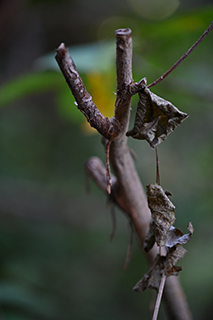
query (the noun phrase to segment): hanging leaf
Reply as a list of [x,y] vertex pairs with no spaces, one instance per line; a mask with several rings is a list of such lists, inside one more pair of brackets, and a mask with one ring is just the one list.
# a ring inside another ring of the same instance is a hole
[[161,282],[162,276],[164,274],[167,276],[177,276],[179,272],[179,271],[183,270],[181,266],[176,266],[174,265],[178,262],[177,261],[181,260],[187,251],[181,246],[179,245],[170,249],[166,256],[162,256],[158,255],[154,264],[138,283],[134,286],[133,291],[140,293],[141,293],[148,289],[153,289],[158,290]]
[[183,258],[187,251],[187,250],[180,245],[178,245],[169,249],[169,251],[167,255],[166,272],[167,276],[174,275],[178,275],[178,272],[182,270],[182,267],[179,267],[175,266],[176,263]]
[[166,256],[162,256],[158,255],[154,264],[150,269],[136,285],[134,286],[133,291],[135,291],[141,293],[145,291],[147,289],[153,289],[158,290],[161,282],[162,276],[164,274],[167,276],[177,276],[180,271],[182,270],[182,266],[175,266],[176,263],[183,258],[187,251],[187,250],[182,247],[181,245],[178,245],[171,248],[170,247]]
[[172,247],[178,244],[185,244],[190,240],[192,235],[194,231],[194,229],[191,222],[190,221],[187,227],[187,228],[189,232],[188,234],[183,234],[183,232],[179,229],[172,226],[171,226],[169,231],[168,234],[168,238],[165,245],[168,247]]
[[185,120],[188,116],[187,114],[180,111],[171,103],[167,101],[153,93],[146,87],[145,87],[143,91],[139,93],[139,100],[136,113],[135,121],[133,129],[126,133],[127,136],[131,136],[136,139],[143,139],[147,140],[151,147],[153,148],[162,143],[173,130]]
[[165,265],[166,257],[157,255],[157,257],[155,263],[150,269],[136,285],[134,286],[133,291],[135,291],[141,293],[145,291],[147,289],[153,289],[158,290],[159,286],[161,281],[162,275],[165,269]]
[[148,205],[151,211],[153,221],[155,225],[155,240],[158,246],[164,246],[168,238],[168,233],[170,229],[170,227],[174,224],[175,220],[175,207],[163,190],[161,186],[157,184],[151,184],[147,186],[147,191]]
[[143,245],[145,252],[149,252],[147,251],[151,250],[155,243],[155,224],[153,220],[152,220],[150,224],[149,230],[147,235],[144,241],[144,245]]

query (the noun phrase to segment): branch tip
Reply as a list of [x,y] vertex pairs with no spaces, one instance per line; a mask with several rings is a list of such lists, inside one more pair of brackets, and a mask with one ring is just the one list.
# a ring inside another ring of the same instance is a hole
[[124,29],[117,29],[115,32],[116,35],[120,36],[124,36],[129,35],[130,37],[132,32],[130,28],[126,28]]
[[56,52],[64,55],[65,54],[67,50],[64,43],[62,42],[56,50]]

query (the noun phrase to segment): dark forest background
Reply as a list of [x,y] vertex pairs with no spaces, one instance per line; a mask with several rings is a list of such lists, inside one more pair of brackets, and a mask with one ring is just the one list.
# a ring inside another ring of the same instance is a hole
[[[136,294],[131,289],[147,270],[148,266],[135,236],[130,267],[124,272],[123,268],[129,237],[128,219],[116,209],[117,229],[113,242],[109,241],[111,230],[111,210],[104,195],[91,183],[89,196],[85,190],[84,162],[91,156],[98,156],[104,161],[104,152],[100,136],[90,129],[74,104],[74,100],[54,60],[55,50],[61,42],[65,42],[94,101],[105,116],[112,116],[115,97],[115,29],[130,27],[133,33],[133,68],[134,80],[138,81],[146,75],[149,84],[166,71],[199,37],[213,20],[213,1],[141,0],[51,0],[47,1],[1,0],[0,6],[0,319],[7,320],[71,320],[148,319],[150,293]],[[180,263],[183,267],[180,277],[195,320],[210,319],[212,314],[213,284],[212,266],[213,262],[213,213],[213,141],[213,32],[165,81],[151,89],[157,94],[170,101],[182,111],[191,115],[159,148],[161,185],[173,194],[172,200],[176,207],[177,226],[186,232],[187,223],[191,220],[196,230],[192,239],[186,246],[188,253]],[[136,166],[144,186],[155,181],[155,155],[147,142],[130,139],[128,144],[137,154]],[[133,99],[131,121],[133,122],[137,99]],[[164,310],[162,306],[159,319],[164,319]]]

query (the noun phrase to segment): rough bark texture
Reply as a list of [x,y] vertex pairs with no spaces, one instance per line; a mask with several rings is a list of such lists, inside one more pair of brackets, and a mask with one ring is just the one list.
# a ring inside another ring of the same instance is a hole
[[[134,84],[132,77],[132,41],[130,29],[120,29],[116,31],[116,56],[117,78],[117,87],[114,118],[109,119],[104,117],[99,111],[92,101],[91,97],[87,92],[71,58],[68,54],[67,50],[62,43],[57,50],[56,59],[67,82],[76,100],[78,108],[86,117],[89,123],[106,139],[111,141],[110,150],[110,164],[115,176],[112,177],[111,198],[128,216],[132,223],[139,239],[142,247],[148,231],[151,215],[147,203],[146,195],[140,180],[127,144],[127,138],[126,133],[128,129],[131,100],[132,95],[136,93],[146,84],[146,80],[142,79],[139,83]],[[172,277],[167,278],[164,293],[164,301],[166,305],[170,319],[175,320],[191,320],[191,314],[183,291],[179,282],[179,277]],[[107,193],[106,169],[98,158],[93,157],[86,162],[86,170],[90,177],[94,180],[101,190]],[[146,255],[151,265],[156,256],[157,248],[155,247]]]

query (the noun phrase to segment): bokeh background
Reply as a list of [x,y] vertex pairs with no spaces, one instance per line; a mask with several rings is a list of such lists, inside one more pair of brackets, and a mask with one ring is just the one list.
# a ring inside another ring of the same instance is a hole
[[[209,0],[184,1],[172,0],[52,0],[47,1],[1,0],[0,5],[0,212],[0,318],[10,320],[71,320],[148,319],[150,291],[140,295],[132,292],[132,288],[148,269],[147,261],[141,252],[136,236],[134,240],[132,259],[129,268],[124,271],[123,266],[129,238],[129,226],[125,216],[116,209],[117,229],[113,242],[109,241],[111,230],[111,209],[105,196],[91,182],[89,196],[85,190],[84,162],[91,156],[98,156],[104,161],[104,152],[100,136],[90,129],[74,104],[74,100],[54,60],[54,51],[62,41],[70,48],[70,52],[93,100],[105,116],[112,116],[116,90],[115,73],[115,29],[130,27],[133,33],[133,68],[134,80],[138,81],[146,75],[149,84],[166,71],[199,37],[213,20],[213,3]],[[185,247],[189,252],[179,264],[183,266],[180,278],[195,319],[210,319],[212,314],[213,284],[212,266],[213,262],[213,214],[213,147],[212,143],[213,129],[213,32],[203,42],[168,78],[151,90],[170,101],[182,111],[189,113],[190,117],[159,147],[161,182],[162,186],[173,193],[173,202],[176,206],[176,226],[187,232],[187,224],[191,220],[196,230],[192,239]],[[137,154],[136,166],[144,186],[155,181],[155,156],[147,142],[130,140],[129,145]],[[132,105],[131,126],[133,122],[137,102],[136,96]],[[159,319],[164,319],[164,309],[162,305]]]

